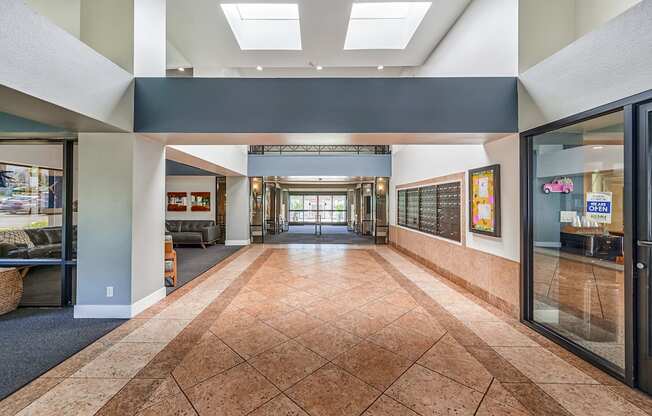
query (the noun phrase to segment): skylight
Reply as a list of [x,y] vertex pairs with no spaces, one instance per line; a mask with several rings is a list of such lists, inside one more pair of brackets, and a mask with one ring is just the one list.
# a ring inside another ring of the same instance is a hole
[[241,4],[221,4],[221,7],[241,50],[301,50],[301,36],[298,4],[294,3],[245,3]]
[[405,49],[431,6],[431,2],[366,2],[362,3],[353,3],[344,48],[346,50],[375,49]]

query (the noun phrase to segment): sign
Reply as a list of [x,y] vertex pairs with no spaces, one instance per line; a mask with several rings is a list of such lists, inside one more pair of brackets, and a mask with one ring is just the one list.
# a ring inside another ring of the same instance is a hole
[[561,211],[560,214],[560,222],[563,223],[573,223],[575,219],[577,216],[577,212],[575,211]]
[[612,207],[612,192],[588,192],[586,199],[586,215],[589,220],[599,223],[609,224],[611,223]]

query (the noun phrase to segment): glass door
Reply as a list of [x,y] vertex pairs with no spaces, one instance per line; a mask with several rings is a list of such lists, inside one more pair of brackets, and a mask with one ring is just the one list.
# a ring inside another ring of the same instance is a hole
[[652,300],[650,267],[652,266],[652,145],[652,102],[638,106],[638,117],[637,170],[636,203],[637,213],[636,217],[635,258],[635,267],[637,296],[638,302],[635,312],[637,316],[636,323],[638,351],[637,376],[639,388],[649,393],[652,392],[652,309],[650,304]]

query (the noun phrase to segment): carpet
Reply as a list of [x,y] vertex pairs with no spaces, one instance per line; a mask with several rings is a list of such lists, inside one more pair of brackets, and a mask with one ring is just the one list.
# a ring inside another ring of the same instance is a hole
[[267,234],[264,239],[265,243],[274,244],[373,244],[373,238],[370,236],[362,236],[347,230],[347,226],[322,225],[322,235],[314,235],[315,225],[300,225],[289,227],[288,232],[277,234]]
[[200,247],[175,247],[177,255],[177,285],[174,287],[166,287],[168,295],[189,282],[211,268],[222,260],[238,251],[242,247],[238,246],[228,246],[218,244],[209,246],[204,249]]
[[63,308],[22,308],[0,317],[0,400],[92,343],[124,322],[120,319],[73,319],[73,307]]

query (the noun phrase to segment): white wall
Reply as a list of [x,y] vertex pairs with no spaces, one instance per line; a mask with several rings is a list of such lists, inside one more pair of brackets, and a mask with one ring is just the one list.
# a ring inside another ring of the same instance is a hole
[[22,94],[24,100],[9,102],[0,95],[0,110],[9,105],[15,113],[37,121],[51,123],[50,114],[30,114],[35,109],[43,106],[41,100],[120,129],[130,131],[133,127],[133,106],[132,75],[127,72],[57,26],[48,19],[29,8],[23,0],[2,0],[0,4],[0,77],[0,85]]
[[593,30],[637,4],[642,0],[575,0],[575,37],[578,38]]
[[166,0],[134,0],[134,75],[138,77],[165,77],[166,72],[166,50],[167,46],[166,37]]
[[597,107],[604,104],[648,90],[652,87],[652,52],[652,0],[645,0],[624,13],[614,18],[528,70],[520,74],[521,88],[519,95],[519,129],[524,130],[546,122],[555,120]]
[[[216,200],[216,179],[212,176],[166,176],[165,192],[181,192],[188,192],[188,210],[185,212],[166,212],[165,218],[171,220],[215,220]],[[192,212],[190,209],[190,192],[211,192],[211,208],[210,212]]]
[[249,184],[249,178],[245,176],[244,177],[226,176],[226,245],[249,245],[250,237],[249,223],[250,219],[249,205],[250,201]]
[[517,75],[518,33],[518,0],[473,0],[462,15],[422,66],[416,69],[413,75],[426,77],[441,76],[513,76]]
[[198,158],[203,159],[213,164],[225,169],[224,174],[228,176],[247,175],[248,145],[174,145],[169,147],[179,150]]
[[[390,225],[396,225],[396,186],[455,173],[466,172],[471,169],[494,164],[501,164],[501,214],[502,238],[495,238],[478,235],[466,231],[466,243],[468,247],[516,261],[519,261],[519,217],[519,158],[518,135],[514,135],[483,145],[393,145],[392,156],[392,177],[390,183]],[[464,218],[463,230],[468,230],[467,218]],[[469,206],[467,200],[464,207]]]
[[80,16],[81,0],[26,0],[27,4],[38,13],[48,18],[55,24],[69,33],[76,38],[80,38]]

